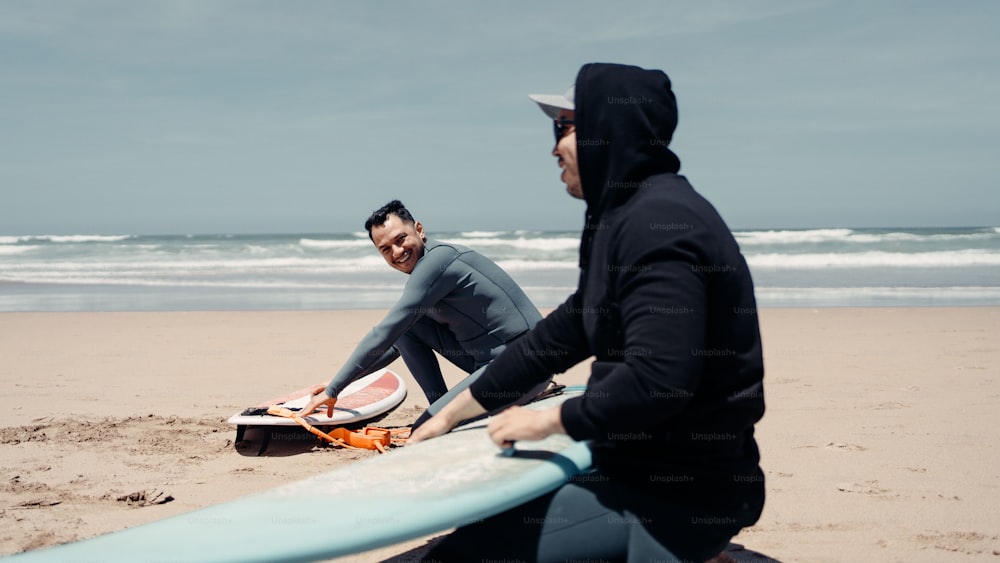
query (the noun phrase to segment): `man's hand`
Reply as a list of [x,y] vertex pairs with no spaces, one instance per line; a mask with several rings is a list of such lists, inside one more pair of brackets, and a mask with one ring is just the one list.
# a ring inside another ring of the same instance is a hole
[[469,389],[465,389],[447,404],[440,411],[414,430],[408,439],[406,444],[411,444],[435,437],[446,433],[463,421],[486,413],[485,409],[474,399]]
[[325,387],[317,386],[311,391],[312,397],[309,403],[296,414],[300,417],[307,417],[325,405],[327,408],[327,416],[332,418],[334,413],[334,409],[337,399],[326,394]]
[[534,410],[521,407],[513,406],[491,418],[487,428],[491,439],[502,448],[511,448],[516,440],[540,440],[550,435],[558,433],[566,433],[561,421],[561,411],[559,406],[543,410]]
[[442,416],[438,415],[430,418],[413,431],[407,440],[407,444],[411,444],[436,437],[445,434],[451,430],[454,425]]

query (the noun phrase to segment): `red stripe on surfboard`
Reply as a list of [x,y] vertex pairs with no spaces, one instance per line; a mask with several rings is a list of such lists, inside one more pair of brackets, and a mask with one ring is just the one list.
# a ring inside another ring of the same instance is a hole
[[[375,381],[361,390],[338,400],[337,407],[352,409],[376,402],[389,396],[399,388],[399,381],[392,371],[388,371]],[[254,407],[265,407],[283,403],[292,400],[297,399],[309,393],[317,386],[326,387],[326,382],[306,387],[288,394],[259,403]]]
[[367,387],[379,387],[389,389],[395,391],[399,386],[399,381],[396,375],[392,372],[387,371],[384,375]]
[[399,387],[399,381],[395,375],[388,371],[376,381],[355,393],[346,396],[338,400],[336,406],[343,408],[352,409],[377,402],[393,394]]

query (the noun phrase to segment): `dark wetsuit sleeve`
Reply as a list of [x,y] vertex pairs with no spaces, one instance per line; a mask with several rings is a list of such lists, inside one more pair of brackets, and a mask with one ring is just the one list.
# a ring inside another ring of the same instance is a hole
[[453,290],[453,284],[449,283],[450,277],[444,275],[455,256],[455,252],[443,251],[427,252],[413,270],[400,298],[377,325],[363,338],[349,358],[328,385],[326,391],[329,396],[335,397],[349,384],[356,379],[383,367],[399,356],[392,345],[418,320],[434,307],[439,300]]
[[524,336],[510,344],[487,368],[481,377],[470,386],[474,398],[489,411],[508,404],[512,391],[522,395],[554,374],[563,372],[592,355],[586,345],[587,341],[583,331],[581,309],[576,303],[576,294],[540,322]]

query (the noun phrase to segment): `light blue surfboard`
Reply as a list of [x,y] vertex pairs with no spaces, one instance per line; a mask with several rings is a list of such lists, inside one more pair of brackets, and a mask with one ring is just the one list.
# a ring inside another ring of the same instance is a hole
[[[308,561],[358,553],[427,535],[491,516],[548,492],[591,467],[591,455],[587,445],[560,434],[536,442],[519,441],[513,455],[504,455],[487,437],[485,420],[457,428],[443,437],[396,449],[316,476],[255,495],[86,540],[19,554],[10,559],[18,561],[249,561]],[[544,409],[583,393],[583,387],[574,387],[559,395],[531,404],[527,408]]]

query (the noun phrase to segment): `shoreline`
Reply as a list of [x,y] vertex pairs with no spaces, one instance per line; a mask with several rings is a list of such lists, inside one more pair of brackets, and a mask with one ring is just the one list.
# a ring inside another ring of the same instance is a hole
[[[385,310],[395,303],[404,285],[380,287],[360,296],[321,290],[261,289],[213,287],[190,292],[185,289],[138,286],[45,284],[0,281],[0,287],[9,290],[0,294],[0,314],[33,313],[158,313],[321,312],[339,312]],[[788,309],[979,308],[1000,307],[1000,286],[906,287],[773,287],[759,286],[755,288],[758,309]],[[563,303],[575,290],[575,286],[551,287],[535,284],[520,284],[532,301],[541,309],[549,310]]]
[[[369,454],[313,447],[312,443],[273,444],[265,456],[255,457],[256,448],[233,448],[234,430],[224,422],[229,415],[266,397],[327,378],[385,309],[312,311],[0,312],[0,377],[5,389],[0,405],[0,555],[93,536],[233,499],[319,473]],[[994,414],[1000,403],[1000,306],[894,307],[760,307],[768,410],[757,428],[769,495],[761,521],[732,540],[781,561],[837,561],[846,559],[970,561],[1000,554],[1000,517],[993,508],[1000,499],[1000,457],[991,446],[1000,442]],[[406,425],[427,403],[400,360],[390,366],[407,380],[410,391],[404,403],[378,424]],[[424,545],[423,539],[340,560],[365,561],[389,559]],[[159,491],[174,498],[171,502],[138,507],[117,498],[139,491]],[[585,383],[589,361],[555,378],[561,383]],[[441,366],[450,384],[463,375],[445,361]]]

